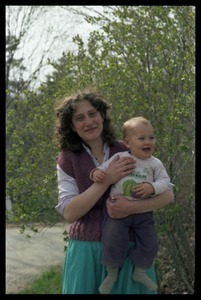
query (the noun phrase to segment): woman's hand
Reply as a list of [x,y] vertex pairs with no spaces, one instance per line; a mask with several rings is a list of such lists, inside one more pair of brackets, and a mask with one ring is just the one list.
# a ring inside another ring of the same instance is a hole
[[107,170],[107,174],[106,179],[109,184],[109,185],[113,184],[122,178],[132,173],[135,167],[135,161],[133,158],[129,157],[120,157],[117,155],[111,162]]
[[110,217],[115,218],[123,218],[128,216],[129,214],[130,216],[129,205],[129,200],[123,196],[119,195],[115,195],[114,197],[108,198],[106,204],[108,213]]
[[108,198],[106,204],[108,213],[110,217],[115,218],[122,218],[132,214],[142,213],[152,211],[154,211],[174,202],[174,196],[172,191],[170,190],[166,190],[166,191],[152,198],[143,199],[131,201],[129,200],[125,197],[121,195],[113,195],[113,197],[112,198]]

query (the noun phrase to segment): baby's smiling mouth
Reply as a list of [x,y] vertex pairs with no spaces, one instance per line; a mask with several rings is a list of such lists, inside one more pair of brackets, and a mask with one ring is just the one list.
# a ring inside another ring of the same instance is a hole
[[143,148],[143,151],[148,152],[152,149],[149,147],[145,147],[147,148]]

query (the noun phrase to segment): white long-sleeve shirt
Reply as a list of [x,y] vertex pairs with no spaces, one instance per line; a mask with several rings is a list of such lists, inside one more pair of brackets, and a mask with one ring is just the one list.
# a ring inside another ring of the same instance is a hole
[[136,161],[136,167],[133,172],[129,175],[123,178],[113,185],[110,192],[110,195],[120,194],[125,195],[128,199],[133,200],[133,196],[131,196],[131,191],[134,186],[138,183],[147,182],[151,183],[155,191],[154,195],[158,195],[166,190],[171,187],[170,179],[162,162],[157,158],[153,156],[143,160],[136,157],[136,156],[132,155],[127,151],[117,153],[108,160],[98,167],[98,168],[106,171],[112,159],[117,155],[121,157],[133,157]]

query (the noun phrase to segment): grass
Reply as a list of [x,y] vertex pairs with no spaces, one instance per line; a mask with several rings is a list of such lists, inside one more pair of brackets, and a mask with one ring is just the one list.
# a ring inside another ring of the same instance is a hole
[[62,272],[61,267],[51,267],[49,270],[41,274],[41,276],[26,287],[17,294],[61,294],[62,290]]

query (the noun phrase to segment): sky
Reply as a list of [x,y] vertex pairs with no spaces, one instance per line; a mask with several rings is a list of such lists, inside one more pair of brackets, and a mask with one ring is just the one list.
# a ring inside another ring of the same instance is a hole
[[[22,76],[26,79],[37,67],[43,54],[45,54],[42,68],[37,79],[37,86],[41,82],[45,80],[45,76],[53,71],[52,67],[47,65],[48,59],[53,60],[57,60],[61,57],[63,52],[68,51],[75,51],[75,46],[72,40],[73,36],[79,34],[85,43],[90,35],[90,32],[98,28],[86,22],[83,16],[77,15],[59,6],[49,6],[50,10],[37,20],[38,21],[33,23],[25,36],[23,41],[20,46],[20,48],[16,54],[15,58],[23,57],[23,60],[27,70]],[[14,34],[18,35],[23,26],[22,22],[26,6],[12,6],[12,16],[9,27]],[[86,8],[82,6],[67,6],[74,9],[78,9],[91,15],[94,15],[93,9],[103,14],[103,6],[86,6]],[[16,15],[20,8],[21,14]],[[6,14],[6,22],[9,17]],[[8,30],[8,25],[6,25],[6,30]]]

